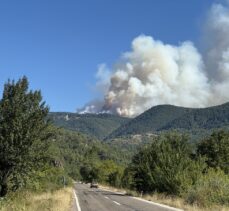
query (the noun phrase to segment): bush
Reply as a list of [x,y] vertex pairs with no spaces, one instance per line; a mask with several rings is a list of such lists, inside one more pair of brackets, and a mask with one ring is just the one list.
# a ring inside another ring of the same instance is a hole
[[212,168],[218,168],[222,169],[225,173],[229,174],[229,132],[228,132],[221,130],[219,131],[213,132],[211,136],[203,140],[198,144],[197,149],[197,153],[202,156],[205,156],[207,165]]
[[199,158],[194,161],[191,157],[191,147],[186,136],[175,133],[170,133],[160,137],[156,140],[154,140],[151,146],[144,149],[134,156],[133,160],[129,168],[132,172],[134,183],[133,181],[134,188],[138,191],[144,191],[144,193],[151,193],[156,191],[174,195],[181,195],[189,189],[197,180],[201,176],[202,172],[205,167],[204,161]]
[[201,177],[200,178],[196,183],[196,184],[192,186],[185,197],[187,202],[191,204],[195,204],[199,206],[205,207],[209,207],[214,204],[223,205],[229,205],[229,176],[224,173],[223,171],[219,170],[209,169],[209,171]]
[[60,168],[47,166],[47,168],[42,171],[38,171],[34,172],[30,179],[28,179],[26,184],[25,187],[28,190],[39,192],[48,191],[53,191],[63,187],[72,185],[72,179],[65,173],[64,169]]

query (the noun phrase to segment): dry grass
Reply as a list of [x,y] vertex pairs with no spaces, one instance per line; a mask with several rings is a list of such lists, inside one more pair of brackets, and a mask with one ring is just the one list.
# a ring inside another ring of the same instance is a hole
[[174,207],[189,211],[229,211],[229,207],[220,206],[216,206],[209,208],[205,208],[194,205],[190,205],[185,202],[184,199],[176,197],[172,197],[166,196],[162,194],[154,193],[156,194],[150,195],[144,195],[143,198],[149,201],[151,201],[163,204]]
[[172,197],[161,194],[155,193],[151,195],[144,195],[141,197],[140,194],[134,191],[131,191],[123,189],[119,189],[103,185],[102,186],[100,185],[101,188],[112,191],[117,192],[118,192],[132,196],[139,197],[143,198],[143,199],[154,202],[159,203],[173,207],[185,210],[186,211],[229,211],[229,207],[221,206],[216,206],[209,208],[203,208],[198,206],[192,205],[187,204],[184,199],[176,197]]
[[57,191],[38,194],[33,193],[29,192],[24,192],[19,194],[11,200],[10,200],[3,202],[1,207],[0,206],[0,211],[47,211],[45,210],[52,211],[68,211],[71,209],[73,194],[72,188],[66,188]]

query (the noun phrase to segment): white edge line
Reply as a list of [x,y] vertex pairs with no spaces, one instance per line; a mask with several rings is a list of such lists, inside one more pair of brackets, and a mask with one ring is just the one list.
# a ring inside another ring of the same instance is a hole
[[183,209],[180,209],[172,207],[165,205],[150,201],[136,197],[131,197],[133,198],[141,201],[155,205],[161,207],[166,208],[170,210],[177,211],[183,211]]
[[[176,208],[166,205],[150,201],[140,198],[136,197],[132,197],[132,198],[148,203],[161,207],[169,209],[172,211],[183,211],[185,210],[181,209]],[[99,187],[101,188],[98,189],[103,190],[109,192],[116,193],[121,195],[125,195],[125,193],[119,192],[111,191],[107,189]]]
[[120,205],[121,205],[121,204],[115,201],[113,201],[115,204]]
[[77,210],[80,211],[81,211],[81,210],[77,196],[75,191],[73,191],[74,193],[75,200],[76,202]]

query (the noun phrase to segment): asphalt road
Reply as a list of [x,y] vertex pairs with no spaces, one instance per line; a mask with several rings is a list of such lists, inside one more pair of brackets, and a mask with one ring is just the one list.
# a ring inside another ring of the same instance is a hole
[[75,211],[174,211],[179,209],[172,209],[164,207],[147,202],[136,199],[132,197],[117,193],[103,190],[103,189],[90,188],[88,184],[76,184],[75,187],[75,201],[73,209]]

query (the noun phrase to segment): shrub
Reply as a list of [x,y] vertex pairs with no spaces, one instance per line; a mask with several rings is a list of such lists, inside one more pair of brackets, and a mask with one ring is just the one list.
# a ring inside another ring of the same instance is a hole
[[223,205],[229,205],[229,176],[224,173],[223,171],[219,170],[209,169],[207,173],[200,177],[196,184],[192,186],[185,197],[187,202],[191,204],[195,204],[199,206],[206,207],[208,207],[214,204]]
[[34,172],[32,176],[27,182],[25,186],[25,188],[29,190],[38,192],[47,191],[53,191],[63,187],[72,185],[72,179],[65,173],[64,169],[60,168],[53,167],[47,166],[47,168],[42,171],[38,171]]
[[218,168],[222,169],[225,173],[229,174],[229,133],[225,131],[222,130],[220,131],[213,132],[211,136],[203,140],[198,144],[197,149],[197,153],[202,156],[205,156],[207,165],[212,168]]
[[175,133],[171,133],[161,137],[156,140],[154,140],[151,146],[144,149],[134,156],[133,160],[131,164],[130,168],[133,173],[134,184],[133,184],[137,191],[144,191],[145,193],[158,192],[162,192],[175,195],[180,195],[187,191],[189,187],[193,185],[201,175],[205,165],[203,160],[198,157],[195,161],[191,157],[191,147],[186,136]]

